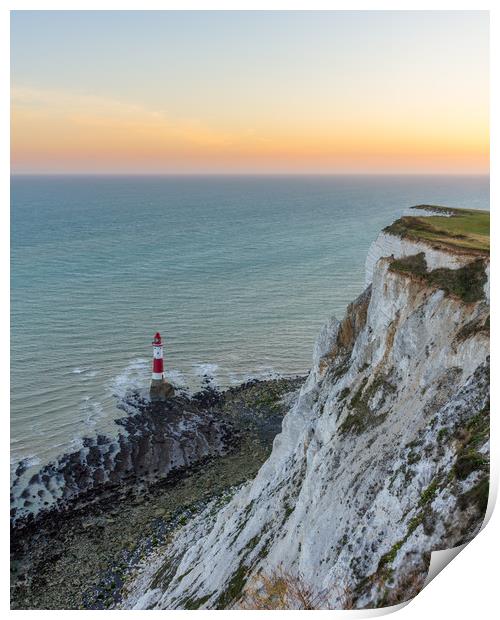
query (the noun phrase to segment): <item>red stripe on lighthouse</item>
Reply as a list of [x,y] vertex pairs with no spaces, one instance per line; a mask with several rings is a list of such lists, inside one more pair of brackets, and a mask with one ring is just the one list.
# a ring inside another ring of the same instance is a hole
[[153,372],[158,373],[163,373],[163,360],[161,357],[160,359],[154,358],[153,361]]

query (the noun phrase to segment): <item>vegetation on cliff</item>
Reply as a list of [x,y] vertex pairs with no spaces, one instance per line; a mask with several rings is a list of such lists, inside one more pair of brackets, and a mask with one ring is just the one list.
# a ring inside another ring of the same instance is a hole
[[440,268],[428,271],[424,252],[391,261],[389,269],[395,272],[411,274],[420,278],[430,286],[439,288],[467,302],[473,302],[481,300],[484,296],[484,286],[487,280],[484,263],[482,259],[475,260],[458,269]]
[[488,211],[442,207],[429,205],[418,205],[413,209],[429,211],[437,214],[429,216],[405,216],[397,220],[392,224],[384,229],[385,232],[404,238],[430,243],[432,246],[444,249],[460,249],[484,255],[489,255],[490,243],[490,215]]

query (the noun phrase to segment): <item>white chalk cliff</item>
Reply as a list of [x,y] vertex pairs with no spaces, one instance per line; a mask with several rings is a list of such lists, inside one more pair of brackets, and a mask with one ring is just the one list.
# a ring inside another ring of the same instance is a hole
[[283,421],[282,433],[275,438],[272,453],[254,480],[244,485],[222,509],[211,505],[177,532],[169,546],[150,555],[132,581],[122,606],[126,608],[236,608],[243,604],[247,590],[258,590],[261,576],[283,571],[299,577],[321,595],[324,607],[344,607],[347,593],[351,604],[357,608],[390,605],[413,596],[426,577],[430,551],[453,547],[471,539],[481,526],[488,492],[489,406],[489,307],[487,297],[467,303],[418,277],[390,269],[391,258],[425,253],[429,268],[444,267],[456,269],[473,258],[434,250],[423,243],[408,242],[384,232],[371,247],[367,262],[367,290],[350,305],[342,322],[332,318],[320,333],[314,349],[312,371]]

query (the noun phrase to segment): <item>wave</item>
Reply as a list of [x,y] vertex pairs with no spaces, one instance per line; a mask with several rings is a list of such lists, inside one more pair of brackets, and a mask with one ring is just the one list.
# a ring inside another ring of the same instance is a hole
[[198,363],[191,366],[194,370],[195,375],[200,379],[207,382],[210,385],[216,385],[218,380],[217,377],[217,372],[219,369],[219,365],[215,363]]
[[237,372],[229,372],[228,375],[229,381],[231,385],[236,385],[254,380],[267,380],[276,379],[285,375],[277,371],[271,366],[261,366],[252,371],[236,373]]
[[108,388],[112,395],[122,400],[130,390],[144,390],[148,385],[150,377],[150,359],[140,357],[133,360],[125,367],[121,373],[114,377],[110,383]]
[[37,456],[32,454],[26,456],[21,459],[12,457],[11,462],[11,466],[17,466],[20,464],[27,468],[42,464],[41,463],[41,459]]
[[187,388],[188,384],[184,375],[181,371],[174,369],[170,369],[165,372],[166,379],[176,387],[181,388]]
[[98,420],[104,416],[104,409],[101,403],[93,398],[92,396],[85,396],[80,408],[85,417],[84,420],[85,425],[92,428],[96,426]]
[[97,376],[99,373],[99,371],[90,367],[77,367],[73,369],[72,370],[70,374],[74,374],[81,375],[83,379],[93,378]]

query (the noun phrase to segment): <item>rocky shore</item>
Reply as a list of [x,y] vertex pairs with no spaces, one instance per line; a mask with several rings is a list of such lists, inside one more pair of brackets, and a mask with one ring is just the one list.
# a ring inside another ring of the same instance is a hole
[[212,502],[216,510],[227,502],[242,483],[254,476],[269,455],[274,437],[281,429],[281,421],[303,382],[303,377],[248,382],[221,392],[211,386],[209,380],[201,391],[193,395],[181,393],[165,402],[151,402],[132,392],[120,406],[128,413],[115,421],[121,429],[116,439],[101,435],[85,439],[82,449],[62,456],[31,476],[27,484],[22,484],[23,464],[19,464],[12,491],[11,534],[11,607],[15,609],[110,609],[120,602],[122,589],[128,573],[152,550],[169,542],[173,532]]

